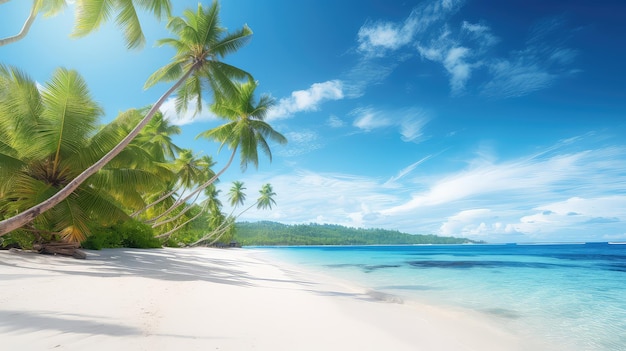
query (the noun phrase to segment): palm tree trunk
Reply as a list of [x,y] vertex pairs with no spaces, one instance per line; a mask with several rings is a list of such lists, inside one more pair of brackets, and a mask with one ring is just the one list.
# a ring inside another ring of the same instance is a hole
[[[165,216],[165,212],[164,212],[144,221],[144,223],[148,224],[152,224],[157,221],[164,216]],[[170,206],[173,206],[177,204],[179,199],[184,195],[187,190],[186,187],[177,199],[173,201],[175,202]],[[198,198],[196,195],[196,199]],[[166,199],[161,200],[162,201]]]
[[143,212],[154,206],[162,201],[163,201],[178,191],[183,185],[181,184],[175,189],[160,197],[160,198],[149,204],[143,208],[136,211],[129,215],[134,218]]
[[166,238],[170,236],[170,235],[184,226],[189,223],[196,219],[205,211],[207,206],[205,204],[199,213],[194,216],[188,220],[165,233],[155,236],[155,238]]
[[161,214],[161,216],[166,215],[173,211],[176,208],[185,203],[194,195],[203,190],[212,184],[220,176],[227,170],[232,163],[236,153],[237,147],[235,147],[226,166],[206,182],[201,185],[196,189],[189,194],[184,198],[174,203],[171,207]]
[[[0,46],[7,45],[18,41],[24,38],[28,33],[32,24],[36,18],[38,13],[37,6],[37,2],[38,1],[34,0],[32,8],[30,13],[21,30],[17,35],[4,38],[0,39]],[[9,0],[4,0],[0,1],[0,5],[1,4]]]
[[84,182],[88,178],[97,172],[122,151],[141,131],[150,121],[161,106],[165,101],[192,73],[197,68],[194,64],[176,83],[161,96],[135,128],[117,145],[99,160],[76,177],[57,193],[41,203],[30,208],[10,218],[0,221],[0,237],[28,223],[41,214],[49,210],[58,204],[66,198]]
[[[188,246],[194,246],[198,244],[211,238],[212,237],[217,235],[217,237],[214,241],[209,244],[209,246],[216,242],[225,232],[229,226],[229,221],[225,221],[214,230],[209,233],[190,245]],[[233,218],[232,224],[234,224],[234,221],[238,218],[244,213],[259,203],[258,199],[256,202],[241,212]],[[231,214],[232,216],[232,211]]]
[[[188,205],[188,206],[175,216],[169,219],[159,222],[153,224],[152,227],[153,228],[166,224],[178,219],[179,218],[187,212],[193,207],[192,205]],[[195,197],[194,202],[196,201],[200,194],[198,193]],[[161,219],[162,216],[157,217]]]

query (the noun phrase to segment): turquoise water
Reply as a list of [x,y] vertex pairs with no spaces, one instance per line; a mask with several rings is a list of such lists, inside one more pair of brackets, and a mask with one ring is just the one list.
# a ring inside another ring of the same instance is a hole
[[603,243],[566,245],[475,245],[303,247],[263,248],[282,259],[348,280],[380,292],[393,295],[407,302],[414,300],[437,305],[461,307],[486,314],[505,328],[525,337],[538,337],[565,350],[626,351],[626,246]]

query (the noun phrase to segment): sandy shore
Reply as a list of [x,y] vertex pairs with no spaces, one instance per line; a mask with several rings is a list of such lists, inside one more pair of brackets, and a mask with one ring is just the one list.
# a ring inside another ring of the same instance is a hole
[[258,251],[243,249],[223,250],[198,248],[150,250],[120,249],[88,252],[88,260],[48,256],[16,251],[0,251],[0,345],[7,350],[250,350],[481,350],[539,350],[543,349],[500,329],[490,320],[457,311],[425,306],[385,302],[362,290],[276,262],[271,262]]

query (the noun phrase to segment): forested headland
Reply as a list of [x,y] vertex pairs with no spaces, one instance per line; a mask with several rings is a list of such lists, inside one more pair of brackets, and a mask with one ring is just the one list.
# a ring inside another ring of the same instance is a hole
[[259,222],[242,222],[236,224],[235,240],[240,244],[246,246],[308,245],[386,245],[419,244],[462,244],[479,242],[464,238],[444,237],[430,234],[426,235],[414,234],[409,234],[391,230],[354,228],[330,224],[307,224],[289,225],[268,221]]

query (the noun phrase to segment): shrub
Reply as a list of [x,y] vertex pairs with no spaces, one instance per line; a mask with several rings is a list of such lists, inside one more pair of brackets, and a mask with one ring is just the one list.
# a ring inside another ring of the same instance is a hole
[[119,248],[123,247],[134,248],[158,248],[162,247],[160,241],[155,238],[151,227],[136,220],[128,220],[130,221],[121,222],[109,227],[101,227],[93,229],[91,235],[82,244],[82,248],[98,250],[105,248]]

